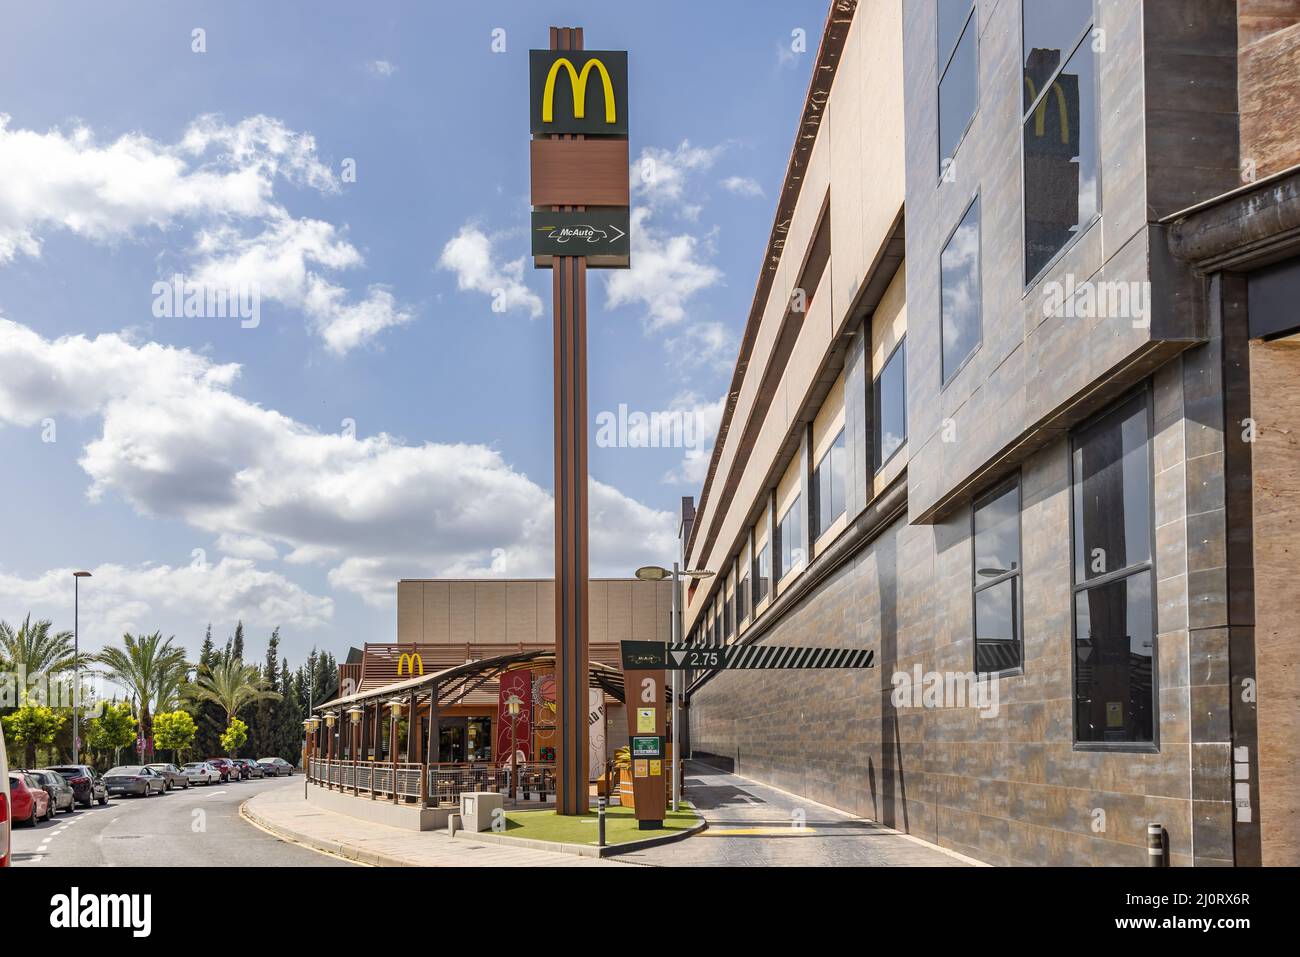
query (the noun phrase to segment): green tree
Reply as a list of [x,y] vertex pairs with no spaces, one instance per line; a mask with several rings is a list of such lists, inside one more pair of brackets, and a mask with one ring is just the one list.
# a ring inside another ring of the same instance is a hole
[[236,751],[247,741],[248,733],[247,725],[240,718],[233,718],[229,726],[222,735],[220,741],[222,749],[231,757],[236,757]]
[[[187,699],[193,708],[197,725],[196,748],[201,755],[214,756],[218,754],[220,749],[220,736],[227,724],[220,707],[212,701],[199,701],[194,694],[194,688],[192,684],[186,688]],[[195,674],[195,683],[205,675],[209,675],[221,658],[221,654],[215,647],[212,637],[212,628],[210,623],[207,628]]]
[[[104,666],[108,679],[131,692],[137,701],[139,725],[147,743],[152,736],[152,714],[161,701],[165,703],[177,693],[182,678],[190,667],[185,660],[184,649],[173,644],[174,636],[163,639],[159,631],[139,638],[128,633],[123,635],[123,648],[109,646],[94,656],[94,660]],[[140,760],[147,760],[147,755],[142,755]]]
[[75,659],[72,631],[51,632],[52,622],[42,619],[33,623],[29,613],[16,632],[7,622],[0,621],[0,671],[18,673],[22,676],[18,683],[17,705],[26,704],[31,679],[39,677],[47,678],[73,669]]
[[135,741],[138,723],[128,702],[105,703],[102,713],[86,722],[86,741],[91,748],[113,752],[113,764],[117,763],[120,749],[131,745]]
[[183,709],[156,714],[153,722],[155,746],[162,749],[168,749],[172,751],[173,762],[179,762],[178,752],[192,747],[197,733],[197,728],[192,716]]
[[258,667],[246,665],[236,659],[219,663],[207,674],[200,675],[192,690],[196,700],[214,702],[225,712],[228,729],[241,710],[248,705],[264,700],[279,701],[281,696],[268,688]]
[[279,708],[278,702],[283,698],[283,691],[279,682],[279,636],[277,628],[271,633],[261,674],[265,689],[281,695],[281,699],[265,698],[258,702],[249,718],[251,749],[260,755],[270,755],[275,753],[276,720]]
[[277,710],[275,740],[269,755],[277,755],[296,764],[300,754],[303,714],[299,702],[299,677],[290,671],[287,658],[282,658],[280,669],[280,690],[284,697]]
[[67,719],[67,715],[44,705],[26,704],[2,719],[5,735],[7,739],[25,748],[25,765],[30,768],[37,765],[36,752],[37,747],[47,748],[52,745],[59,730]]

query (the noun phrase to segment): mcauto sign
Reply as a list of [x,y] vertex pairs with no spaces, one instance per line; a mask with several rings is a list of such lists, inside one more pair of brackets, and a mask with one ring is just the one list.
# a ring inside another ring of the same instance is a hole
[[626,137],[628,133],[627,100],[627,51],[541,50],[530,50],[531,132],[536,135],[573,134]]
[[585,256],[589,267],[605,267],[624,268],[629,265],[629,210],[624,207],[594,208],[584,211],[560,211],[534,210],[532,214],[532,252],[537,267],[549,267],[553,256]]

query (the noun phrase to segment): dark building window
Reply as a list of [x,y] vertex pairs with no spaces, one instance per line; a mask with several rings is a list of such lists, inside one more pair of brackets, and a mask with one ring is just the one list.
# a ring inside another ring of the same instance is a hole
[[977,27],[973,0],[937,0],[939,81],[938,85],[940,169],[941,174],[952,158],[972,121],[978,102]]
[[739,579],[735,595],[735,614],[738,628],[740,622],[746,619],[749,615],[748,595],[749,591],[749,573],[747,570]]
[[1037,0],[1023,4],[1023,105],[1025,254],[1026,282],[1031,281],[1097,216],[1100,201],[1098,148],[1096,130],[1096,59],[1092,40],[1093,4],[1085,0]]
[[1078,433],[1072,443],[1072,502],[1074,546],[1075,676],[1075,738],[1080,743],[1153,744],[1156,709],[1154,678],[1155,649],[1153,591],[1151,487],[1148,398],[1142,392]]
[[723,626],[723,619],[722,606],[725,602],[725,597],[720,596],[714,606],[714,630],[717,637],[717,643],[720,645],[725,643],[725,634]]
[[753,560],[753,603],[755,607],[767,597],[771,583],[771,556],[767,541],[757,543]]
[[733,608],[732,601],[726,597],[724,592],[721,598],[723,617],[723,631],[724,637],[728,638],[732,637],[734,624],[733,619]]
[[906,441],[907,434],[905,341],[901,341],[885,362],[873,385],[875,470],[879,470]]
[[814,539],[822,535],[845,510],[846,451],[845,442],[845,433],[842,428],[830,447],[815,468],[811,487],[815,505],[812,511]]
[[966,359],[975,351],[981,339],[980,224],[979,198],[973,201],[941,253],[941,289],[942,378],[945,385]]
[[776,575],[777,582],[802,561],[804,557],[802,545],[800,516],[801,499],[798,495],[780,520],[777,532],[777,538],[780,560]]
[[976,503],[973,514],[974,612],[975,669],[977,673],[996,673],[1012,671],[1023,666],[1023,654],[1021,622],[1020,491],[1018,481],[994,491]]

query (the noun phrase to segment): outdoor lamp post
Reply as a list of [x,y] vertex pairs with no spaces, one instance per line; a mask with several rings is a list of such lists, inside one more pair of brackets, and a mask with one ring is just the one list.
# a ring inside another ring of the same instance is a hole
[[79,666],[79,579],[93,577],[89,571],[75,571],[73,575],[74,579],[74,678],[73,701],[73,763],[80,763],[79,711],[80,699]]
[[[671,642],[678,645],[681,641],[681,614],[682,602],[679,593],[681,577],[701,579],[712,577],[714,572],[702,569],[681,569],[675,561],[671,570],[660,566],[643,566],[634,573],[638,579],[646,581],[660,581],[671,578],[672,582],[671,603]],[[672,735],[672,810],[677,811],[680,798],[681,764],[679,753],[679,690],[680,670],[675,668],[672,672],[672,704],[671,713]]]
[[359,795],[359,773],[358,762],[359,736],[363,712],[360,707],[354,705],[345,712],[349,717],[352,730],[352,738],[351,745],[353,769],[354,796]]
[[513,802],[517,797],[518,758],[517,735],[517,722],[522,710],[522,699],[512,693],[507,699],[506,703],[511,725],[511,759],[510,797]]
[[323,716],[326,727],[326,781],[327,789],[332,789],[332,774],[331,763],[336,759],[334,727],[337,721],[337,713],[328,710]]
[[400,697],[394,697],[387,702],[391,719],[390,745],[392,768],[392,795],[393,803],[397,804],[399,800],[398,795],[397,769],[398,761],[398,725],[405,702]]

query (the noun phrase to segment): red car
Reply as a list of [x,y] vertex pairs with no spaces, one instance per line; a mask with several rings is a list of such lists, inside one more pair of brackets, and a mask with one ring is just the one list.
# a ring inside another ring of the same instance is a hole
[[238,781],[242,779],[241,770],[229,758],[210,758],[206,761],[222,773],[222,784],[234,780]]
[[14,823],[26,822],[34,827],[39,819],[52,820],[54,816],[49,795],[37,781],[28,774],[16,773],[9,776],[10,799],[12,807],[12,818]]

